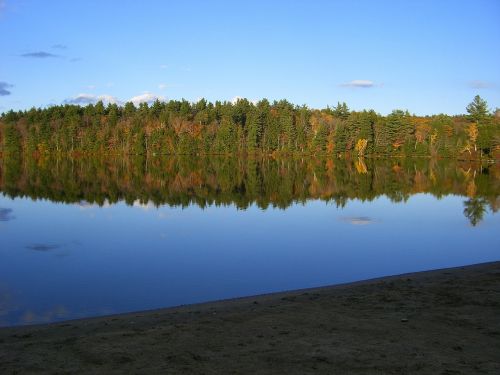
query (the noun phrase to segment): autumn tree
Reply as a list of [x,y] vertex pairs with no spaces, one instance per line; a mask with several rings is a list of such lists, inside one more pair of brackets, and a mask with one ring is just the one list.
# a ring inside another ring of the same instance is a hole
[[417,149],[417,145],[420,144],[424,144],[429,137],[431,133],[432,129],[430,125],[426,122],[424,123],[417,123],[415,127],[415,143],[414,148],[415,152]]
[[[238,153],[296,153],[305,154],[317,152],[334,153],[338,155],[351,152],[360,155],[423,155],[453,157],[458,156],[465,150],[469,150],[471,157],[483,157],[494,158],[499,156],[500,122],[492,116],[479,121],[469,121],[470,117],[441,115],[426,117],[412,116],[406,111],[397,110],[386,116],[377,115],[374,111],[351,112],[345,103],[339,103],[335,108],[311,109],[306,106],[296,106],[285,100],[276,101],[271,104],[265,98],[255,104],[245,99],[234,102],[226,101],[209,102],[203,98],[194,103],[183,99],[164,102],[158,100],[151,104],[141,103],[136,107],[131,101],[123,105],[98,103],[85,106],[66,105],[7,112],[0,115],[0,132],[2,136],[2,149],[16,149],[28,155],[58,153],[113,153],[153,155],[182,153],[191,154]],[[478,98],[469,109],[471,115],[482,117],[486,112],[484,103]],[[12,129],[17,129],[17,137],[11,137]]]
[[477,144],[478,130],[478,126],[474,123],[472,123],[467,126],[466,131],[468,135],[471,144],[474,148],[474,151],[477,151],[477,147],[476,142]]

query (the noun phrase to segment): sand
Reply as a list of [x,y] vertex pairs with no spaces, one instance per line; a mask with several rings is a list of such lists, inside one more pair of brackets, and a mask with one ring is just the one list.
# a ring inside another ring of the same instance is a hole
[[296,291],[159,310],[44,325],[0,329],[0,374],[46,373],[111,374],[115,373],[140,374],[377,374],[500,374],[500,262],[396,276],[343,285]]

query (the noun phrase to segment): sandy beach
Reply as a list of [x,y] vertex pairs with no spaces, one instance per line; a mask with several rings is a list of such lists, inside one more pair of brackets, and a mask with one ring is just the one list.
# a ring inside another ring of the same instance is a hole
[[500,262],[401,275],[341,285],[230,300],[151,311],[43,325],[0,329],[0,374],[51,373],[105,374],[116,373],[141,374],[159,373],[169,374],[410,374],[500,374]]

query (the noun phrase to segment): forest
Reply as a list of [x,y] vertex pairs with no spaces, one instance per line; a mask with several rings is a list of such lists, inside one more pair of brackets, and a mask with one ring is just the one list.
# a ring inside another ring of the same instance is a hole
[[404,202],[414,194],[427,193],[439,198],[449,195],[464,196],[464,214],[474,226],[479,223],[488,209],[495,213],[500,207],[500,165],[496,163],[482,163],[478,161],[459,161],[451,159],[417,158],[356,158],[352,159],[329,157],[285,157],[281,158],[259,157],[230,157],[209,155],[200,157],[182,156],[148,158],[144,156],[134,157],[70,157],[0,158],[0,192],[9,197],[27,197],[81,205],[96,204],[102,206],[123,201],[129,205],[165,205],[185,207],[194,204],[202,208],[213,205],[233,205],[240,209],[246,209],[253,204],[264,210],[269,207],[286,208],[293,204],[301,204],[313,199],[332,203],[338,207],[343,207],[351,200],[371,201],[383,195],[395,202]]
[[202,99],[194,103],[184,100],[157,101],[151,104],[143,103],[137,106],[130,102],[123,105],[98,103],[85,106],[63,105],[2,113],[0,120],[0,153],[4,155],[87,154],[158,155],[187,154],[191,155],[238,154],[285,155],[289,154],[351,156],[402,156],[445,157],[460,159],[500,159],[500,111],[491,112],[483,99],[477,96],[466,108],[468,114],[453,116],[446,115],[418,116],[397,109],[385,117],[372,110],[351,111],[345,103],[323,109],[313,109],[295,105],[285,100],[271,102],[266,99],[254,103],[246,99],[212,103]]

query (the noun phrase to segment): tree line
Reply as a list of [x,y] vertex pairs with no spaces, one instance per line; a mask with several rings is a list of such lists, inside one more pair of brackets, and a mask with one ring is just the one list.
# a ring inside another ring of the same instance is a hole
[[149,158],[145,157],[77,157],[0,158],[0,191],[9,197],[27,197],[82,205],[93,204],[104,205],[124,201],[130,205],[152,204],[156,206],[165,205],[184,207],[195,204],[202,208],[212,205],[233,205],[243,210],[254,204],[263,209],[270,207],[286,208],[293,204],[300,204],[312,199],[318,199],[343,207],[351,200],[371,201],[383,195],[395,202],[407,201],[413,194],[428,193],[440,198],[450,194],[464,197],[464,213],[474,226],[480,221],[488,208],[495,213],[500,207],[500,167],[498,163],[488,164],[475,161],[459,161],[451,159],[417,158],[357,158],[350,160],[345,158],[297,157],[276,158],[262,157],[243,157],[239,158],[209,155],[200,157],[182,156]]
[[100,102],[86,106],[64,105],[18,111],[9,111],[0,115],[0,153],[5,154],[35,154],[40,155],[52,153],[83,154],[113,153],[122,155],[205,154],[303,154],[356,155],[453,157],[463,159],[500,158],[500,112],[491,113],[485,101],[477,95],[467,109],[468,115],[451,116],[442,114],[430,116],[416,116],[402,110],[395,110],[385,117],[372,110],[351,111],[345,103],[323,109],[315,109],[294,105],[285,100],[271,102],[265,99],[255,103],[242,98],[234,102],[207,102],[204,98],[194,103],[185,100],[157,101],[151,104],[143,103],[137,106],[130,102],[122,106]]

